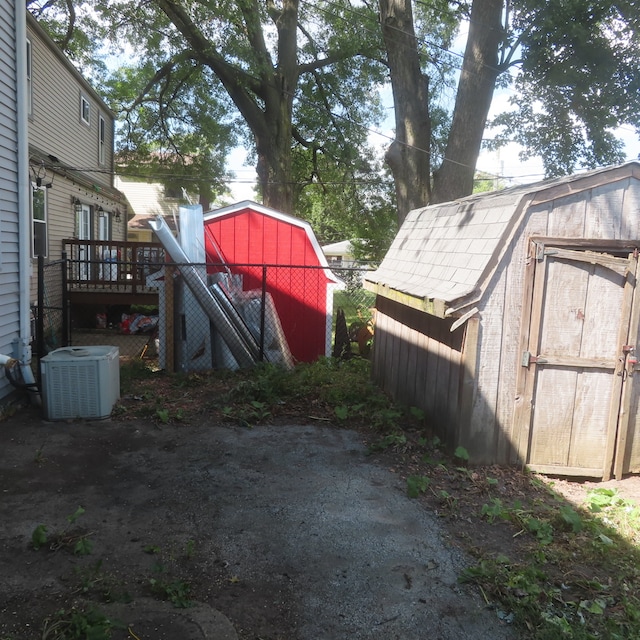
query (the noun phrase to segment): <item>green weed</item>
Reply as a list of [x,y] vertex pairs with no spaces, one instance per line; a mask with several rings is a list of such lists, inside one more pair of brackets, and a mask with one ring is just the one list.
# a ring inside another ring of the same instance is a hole
[[403,433],[397,432],[392,432],[383,437],[379,440],[371,444],[368,449],[368,454],[384,451],[390,448],[394,448],[405,445],[407,442],[407,438]]
[[417,498],[420,494],[425,492],[429,486],[431,482],[430,478],[423,476],[412,475],[407,478],[407,495],[411,498]]
[[191,591],[191,586],[187,582],[180,580],[167,581],[156,578],[152,578],[148,581],[152,592],[158,598],[169,601],[177,608],[189,608],[194,604],[190,597]]
[[82,609],[82,608],[73,607],[69,609],[61,609],[51,616],[45,619],[42,631],[41,640],[108,640],[111,636],[112,631],[118,629],[126,629],[126,625],[118,621],[109,618],[97,609],[93,608]]
[[39,550],[43,547],[47,546],[54,551],[63,547],[71,549],[75,555],[81,556],[90,554],[93,549],[93,543],[89,538],[90,534],[71,534],[69,529],[85,511],[84,507],[79,506],[74,513],[66,517],[68,525],[60,531],[49,533],[49,528],[43,524],[38,524],[34,529],[31,536],[31,543],[34,550]]

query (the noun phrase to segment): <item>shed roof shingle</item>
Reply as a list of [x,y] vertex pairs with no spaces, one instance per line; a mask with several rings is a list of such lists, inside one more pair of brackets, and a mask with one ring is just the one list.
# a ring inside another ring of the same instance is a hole
[[520,204],[530,200],[543,201],[576,193],[593,186],[594,180],[607,180],[603,174],[612,173],[611,180],[618,174],[629,174],[629,166],[637,173],[640,166],[636,161],[618,167],[610,167],[579,174],[467,197],[458,201],[429,206],[411,211],[406,218],[379,268],[365,275],[366,282],[377,284],[414,297],[451,303],[477,291],[499,258],[507,243],[508,237],[520,217],[523,208]]

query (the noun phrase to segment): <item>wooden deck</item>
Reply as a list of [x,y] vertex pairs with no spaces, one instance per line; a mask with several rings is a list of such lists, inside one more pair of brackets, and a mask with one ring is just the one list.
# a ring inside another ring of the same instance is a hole
[[67,287],[71,304],[158,304],[158,290],[146,286],[147,277],[162,268],[165,260],[165,251],[161,244],[155,243],[117,241],[103,241],[71,239],[64,241],[63,246],[68,261],[67,280]]

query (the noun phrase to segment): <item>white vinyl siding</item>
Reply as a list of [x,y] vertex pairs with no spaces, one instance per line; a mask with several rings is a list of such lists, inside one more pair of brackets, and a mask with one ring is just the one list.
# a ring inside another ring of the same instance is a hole
[[[104,158],[103,167],[111,168],[113,160],[113,115],[105,104],[60,52],[51,47],[29,19],[27,23],[32,54],[33,115],[29,125],[29,143],[47,154],[51,154],[67,165],[86,171],[94,170],[98,167],[100,135],[98,113],[104,120]],[[109,172],[94,172],[88,174],[96,185],[112,187],[112,177]],[[83,100],[85,113],[88,117],[88,122],[83,119]],[[53,213],[53,203],[49,209]],[[69,195],[78,195],[78,191]]]
[[[19,284],[19,260],[18,163],[17,81],[16,46],[16,11],[25,11],[25,6],[15,0],[0,0],[0,92],[0,306],[0,353],[14,355],[14,342],[19,336],[20,289]],[[4,375],[0,377],[0,398],[7,396],[13,389]],[[25,47],[23,40],[18,46]]]

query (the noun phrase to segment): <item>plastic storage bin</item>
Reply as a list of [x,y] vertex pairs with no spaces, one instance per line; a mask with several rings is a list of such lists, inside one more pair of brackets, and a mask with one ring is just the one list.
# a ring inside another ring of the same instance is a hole
[[120,395],[119,349],[115,346],[84,346],[82,347],[64,347],[51,352],[40,360],[42,383],[42,396],[45,418],[49,420],[60,420],[80,418],[91,419],[103,419],[109,417],[114,406]]

